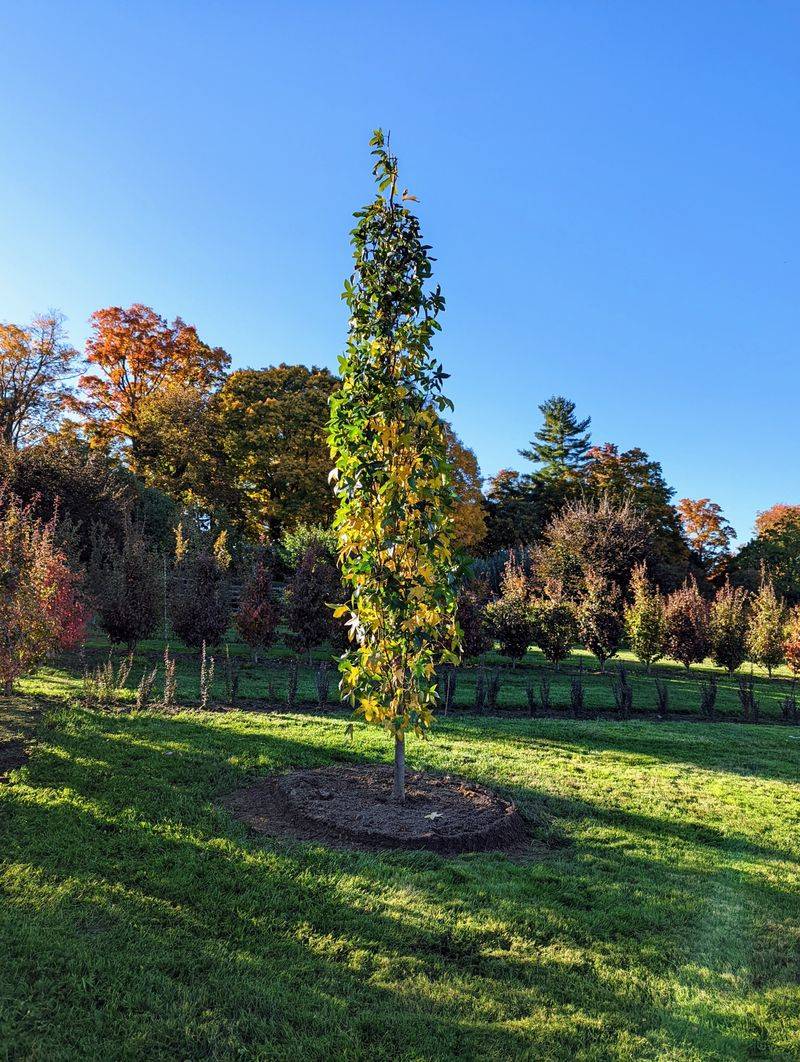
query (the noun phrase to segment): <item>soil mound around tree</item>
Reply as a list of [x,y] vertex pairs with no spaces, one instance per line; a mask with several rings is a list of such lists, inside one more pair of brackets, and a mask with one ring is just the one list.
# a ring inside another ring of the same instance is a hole
[[234,816],[259,833],[374,851],[391,849],[426,850],[448,855],[478,851],[518,851],[528,843],[528,829],[515,804],[481,785],[452,776],[425,772],[409,772],[406,782],[406,801],[401,804],[392,800],[392,768],[380,765],[336,765],[322,768],[296,770],[262,779],[229,795],[223,803]]

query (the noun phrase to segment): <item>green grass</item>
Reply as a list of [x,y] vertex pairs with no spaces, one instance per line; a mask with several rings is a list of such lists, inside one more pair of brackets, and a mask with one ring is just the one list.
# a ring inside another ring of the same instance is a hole
[[[800,1058],[800,789],[797,782],[800,730],[766,725],[456,718],[445,720],[430,741],[410,744],[411,764],[456,771],[513,795],[535,826],[530,857],[522,862],[484,853],[448,860],[429,854],[363,854],[251,838],[217,806],[218,797],[259,774],[293,766],[388,758],[385,735],[358,723],[348,744],[342,714],[105,715],[56,705],[47,714],[31,759],[0,792],[0,1057],[55,1060],[212,1058],[347,1059],[531,1058],[786,1059]],[[46,673],[31,681],[31,692],[53,693]]]
[[[635,714],[656,712],[655,678],[665,679],[669,688],[669,715],[698,716],[700,703],[700,683],[714,676],[719,686],[715,714],[722,719],[742,719],[736,679],[708,663],[687,668],[668,660],[660,661],[649,675],[630,653],[623,652],[607,665],[607,674],[600,674],[595,657],[582,650],[574,650],[558,671],[547,665],[541,653],[533,648],[513,669],[509,660],[496,653],[488,653],[480,660],[487,672],[499,668],[501,676],[499,711],[528,714],[526,686],[531,685],[536,693],[543,670],[550,676],[554,710],[570,713],[570,679],[579,672],[584,683],[586,711],[602,716],[615,713],[612,682],[620,663],[626,667],[633,690]],[[263,655],[258,665],[251,662],[249,650],[231,635],[226,645],[229,655],[240,667],[239,703],[253,707],[271,707],[284,703],[289,650],[279,644]],[[739,674],[750,675],[752,669],[762,720],[777,721],[781,718],[781,701],[796,689],[788,669],[778,668],[770,679],[762,668],[741,667]],[[36,675],[17,684],[23,692],[51,697],[80,696],[79,661],[74,657],[59,668],[43,669]],[[170,647],[177,663],[178,696],[182,704],[197,704],[199,693],[199,654],[178,643]],[[314,653],[311,667],[301,660],[298,677],[298,704],[316,705],[315,672],[323,660],[332,661],[331,654],[322,648]],[[457,712],[474,710],[476,665],[459,668],[453,707]],[[151,668],[163,658],[164,642],[156,639],[140,643],[129,685],[135,686],[145,667]],[[214,650],[216,665],[215,689],[218,698],[224,701],[225,646]],[[98,637],[89,642],[89,664],[99,664],[108,657],[108,642]],[[338,700],[336,670],[333,664],[329,682],[331,700]]]

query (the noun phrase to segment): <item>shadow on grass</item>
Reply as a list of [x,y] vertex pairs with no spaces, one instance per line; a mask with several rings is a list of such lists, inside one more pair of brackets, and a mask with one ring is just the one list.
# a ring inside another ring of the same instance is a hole
[[[231,1057],[241,1051],[292,1057],[572,1057],[577,1051],[603,1057],[689,1045],[718,1057],[741,1057],[764,1048],[766,1033],[711,992],[692,1005],[676,1003],[675,992],[687,964],[704,963],[712,987],[730,976],[736,956],[707,951],[709,905],[720,894],[741,893],[745,903],[765,912],[797,910],[797,900],[776,885],[695,859],[685,864],[651,856],[655,843],[674,840],[697,850],[786,860],[787,853],[740,836],[521,786],[507,786],[525,806],[542,806],[557,821],[593,825],[550,859],[522,866],[489,854],[447,861],[426,853],[379,856],[330,851],[318,846],[255,842],[212,803],[219,794],[271,769],[378,758],[373,752],[344,751],[319,720],[292,720],[307,732],[298,738],[271,731],[244,717],[99,717],[77,712],[69,727],[50,726],[20,785],[9,789],[0,830],[6,873],[4,1004],[7,1035],[47,1055],[90,1057],[114,1041],[144,1056]],[[465,727],[470,738],[495,741],[511,735]],[[601,748],[594,730],[571,744]],[[631,835],[621,846],[618,831]]]

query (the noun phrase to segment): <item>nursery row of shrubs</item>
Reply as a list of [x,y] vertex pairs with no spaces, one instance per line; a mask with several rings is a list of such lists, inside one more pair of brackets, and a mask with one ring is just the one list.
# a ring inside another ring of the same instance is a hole
[[458,610],[465,654],[476,658],[498,643],[500,652],[515,661],[523,658],[532,644],[538,647],[549,662],[557,668],[577,644],[583,646],[599,660],[601,670],[626,645],[649,671],[654,662],[667,656],[688,668],[709,658],[732,675],[747,659],[771,672],[784,661],[795,675],[800,672],[800,606],[789,611],[766,577],[756,594],[726,583],[710,599],[702,595],[694,581],[666,595],[650,580],[643,564],[633,570],[626,600],[616,584],[589,573],[576,594],[568,597],[561,583],[551,583],[539,588],[512,555],[504,566],[499,595],[493,597],[485,582],[477,581],[461,588]]

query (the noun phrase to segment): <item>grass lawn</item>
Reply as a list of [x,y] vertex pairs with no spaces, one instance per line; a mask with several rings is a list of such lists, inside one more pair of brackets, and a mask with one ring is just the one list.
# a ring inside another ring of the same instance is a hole
[[800,1058],[800,729],[765,725],[458,718],[444,720],[430,741],[410,743],[411,764],[450,769],[512,794],[534,823],[535,841],[525,862],[482,853],[447,860],[431,854],[362,854],[253,838],[216,806],[217,797],[260,773],[296,766],[389,758],[390,746],[383,733],[356,722],[353,742],[345,740],[344,713],[117,715],[55,705],[45,715],[31,760],[0,788],[0,1057],[33,1059],[670,1058]]

